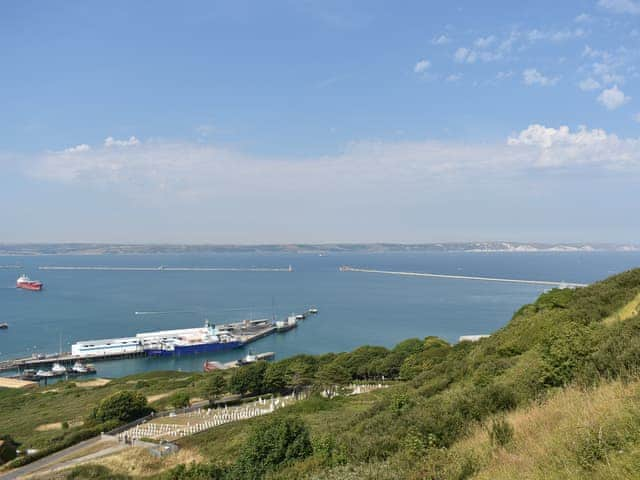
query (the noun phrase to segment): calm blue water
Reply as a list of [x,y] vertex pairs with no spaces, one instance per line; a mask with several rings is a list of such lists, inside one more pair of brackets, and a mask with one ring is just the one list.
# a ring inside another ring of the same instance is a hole
[[[206,318],[218,323],[271,316],[273,298],[278,318],[316,305],[321,311],[290,332],[265,338],[251,345],[254,352],[275,351],[278,359],[298,353],[318,353],[349,350],[363,344],[391,346],[406,338],[436,335],[452,341],[465,334],[489,333],[504,325],[521,305],[534,300],[545,287],[456,280],[402,277],[337,271],[341,264],[371,268],[588,283],[640,265],[640,253],[481,253],[432,253],[394,254],[331,254],[324,256],[297,254],[248,254],[0,257],[0,265],[21,264],[22,270],[0,269],[0,322],[8,322],[11,328],[0,332],[0,359],[58,351],[61,338],[63,350],[68,351],[73,341],[134,335],[138,332],[200,326]],[[99,376],[114,377],[147,370],[164,369],[200,370],[204,359],[229,360],[239,358],[245,352],[237,350],[214,355],[159,359],[138,359],[96,363]],[[36,267],[46,265],[179,266],[287,267],[291,263],[295,272],[39,271]],[[14,289],[15,280],[22,271],[46,284],[43,292],[32,292]],[[135,315],[136,311],[170,312],[161,314]]]

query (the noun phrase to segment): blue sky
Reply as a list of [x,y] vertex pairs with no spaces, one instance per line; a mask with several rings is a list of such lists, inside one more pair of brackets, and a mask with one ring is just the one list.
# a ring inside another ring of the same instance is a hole
[[508,240],[640,242],[637,192],[640,169],[640,0],[591,0],[558,2],[350,2],[346,1],[218,2],[4,2],[0,12],[0,241],[54,241],[258,243],[272,242]]

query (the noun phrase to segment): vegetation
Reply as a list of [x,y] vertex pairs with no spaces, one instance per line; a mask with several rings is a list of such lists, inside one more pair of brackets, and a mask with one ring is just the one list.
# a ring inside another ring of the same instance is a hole
[[[269,479],[358,478],[394,479],[401,478],[463,479],[468,478],[630,478],[640,463],[640,379],[640,316],[637,312],[637,299],[640,294],[640,270],[631,270],[585,288],[552,290],[541,295],[533,304],[523,306],[505,327],[477,343],[463,342],[452,345],[438,338],[410,339],[391,349],[363,346],[352,352],[317,356],[301,355],[269,364],[262,362],[224,373],[226,391],[252,395],[314,387],[321,389],[355,381],[398,379],[389,388],[354,397],[325,398],[316,395],[269,417],[225,425],[178,441],[183,449],[196,451],[205,463],[177,467],[167,472],[168,478],[265,478]],[[172,389],[190,392],[207,387],[209,374],[196,376]],[[222,380],[218,378],[210,398],[220,395]]]
[[[92,412],[91,419],[101,423],[109,421],[115,421],[125,423],[148,415],[152,410],[148,407],[146,397],[137,392],[123,391],[114,394],[102,400],[95,410]],[[189,400],[187,395],[186,399],[187,405]],[[184,400],[180,396],[179,401]]]

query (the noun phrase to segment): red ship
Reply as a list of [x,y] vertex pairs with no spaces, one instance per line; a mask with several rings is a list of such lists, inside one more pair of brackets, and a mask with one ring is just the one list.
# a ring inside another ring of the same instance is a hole
[[23,274],[23,275],[18,278],[16,282],[16,287],[28,290],[38,291],[42,290],[43,285],[42,282],[36,280],[32,280],[27,276]]

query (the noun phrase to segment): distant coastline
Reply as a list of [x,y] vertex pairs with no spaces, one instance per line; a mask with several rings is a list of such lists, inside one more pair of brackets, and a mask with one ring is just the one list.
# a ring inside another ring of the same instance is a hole
[[620,252],[640,252],[640,245],[595,243],[549,243],[527,242],[455,242],[412,244],[390,243],[350,243],[304,244],[223,245],[219,244],[131,244],[87,243],[36,243],[28,244],[0,243],[0,256],[72,255],[125,255],[158,254],[195,254],[218,253],[284,253],[307,254],[356,253],[462,252],[485,253],[509,252],[514,253],[545,252],[595,252],[599,251]]

